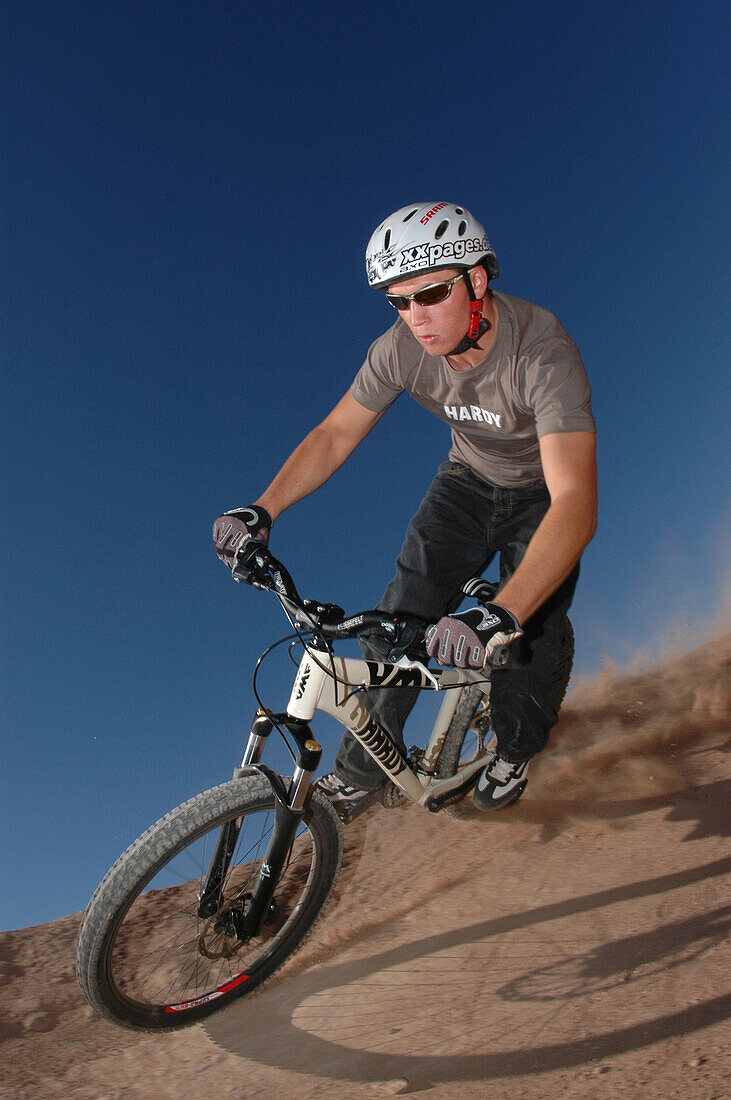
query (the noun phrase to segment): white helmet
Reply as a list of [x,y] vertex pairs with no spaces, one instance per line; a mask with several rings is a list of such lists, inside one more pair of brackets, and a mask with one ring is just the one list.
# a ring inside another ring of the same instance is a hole
[[463,270],[482,264],[491,279],[499,274],[497,257],[485,233],[484,227],[465,209],[449,202],[414,204],[401,208],[385,220],[373,233],[366,249],[366,263],[369,286],[376,288],[383,288],[394,282],[416,275],[447,268]]

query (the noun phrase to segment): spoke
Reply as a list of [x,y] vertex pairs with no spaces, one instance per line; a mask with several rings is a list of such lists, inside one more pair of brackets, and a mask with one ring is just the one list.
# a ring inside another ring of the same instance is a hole
[[273,829],[273,811],[256,812],[260,821],[252,821],[253,814],[244,818],[221,890],[221,906],[211,918],[198,917],[198,897],[208,876],[210,860],[221,826],[198,838],[161,868],[131,908],[119,932],[111,962],[117,986],[128,997],[141,1003],[166,1005],[184,1002],[217,990],[237,974],[248,969],[254,960],[277,943],[300,904],[303,890],[310,880],[313,855],[312,838],[304,827],[294,841],[275,893],[276,911],[266,919],[260,935],[245,942],[214,929],[215,922],[225,910],[239,907],[260,867]]

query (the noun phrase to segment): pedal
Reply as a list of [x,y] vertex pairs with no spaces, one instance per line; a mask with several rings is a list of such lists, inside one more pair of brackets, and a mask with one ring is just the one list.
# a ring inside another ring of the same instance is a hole
[[349,824],[374,805],[377,800],[377,793],[375,790],[373,793],[355,802],[348,803],[343,801],[331,802],[333,808],[343,824]]

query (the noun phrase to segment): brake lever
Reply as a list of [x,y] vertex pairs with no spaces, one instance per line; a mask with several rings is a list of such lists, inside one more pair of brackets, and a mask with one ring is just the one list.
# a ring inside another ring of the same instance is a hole
[[403,654],[399,659],[391,662],[394,666],[404,670],[417,670],[423,674],[431,683],[435,691],[441,690],[441,683],[431,670],[420,661],[411,660]]
[[272,556],[265,546],[250,537],[235,552],[231,569],[233,579],[238,583],[245,582],[259,589],[270,590],[274,587],[272,579],[269,574],[268,569]]

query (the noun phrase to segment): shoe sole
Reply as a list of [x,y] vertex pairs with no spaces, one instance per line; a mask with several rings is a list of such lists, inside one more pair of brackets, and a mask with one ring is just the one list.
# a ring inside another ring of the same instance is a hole
[[519,800],[527,786],[527,780],[521,783],[512,797],[497,805],[483,806],[476,802],[473,795],[473,804],[476,809],[482,813],[493,812],[497,810],[503,809],[515,804]]

